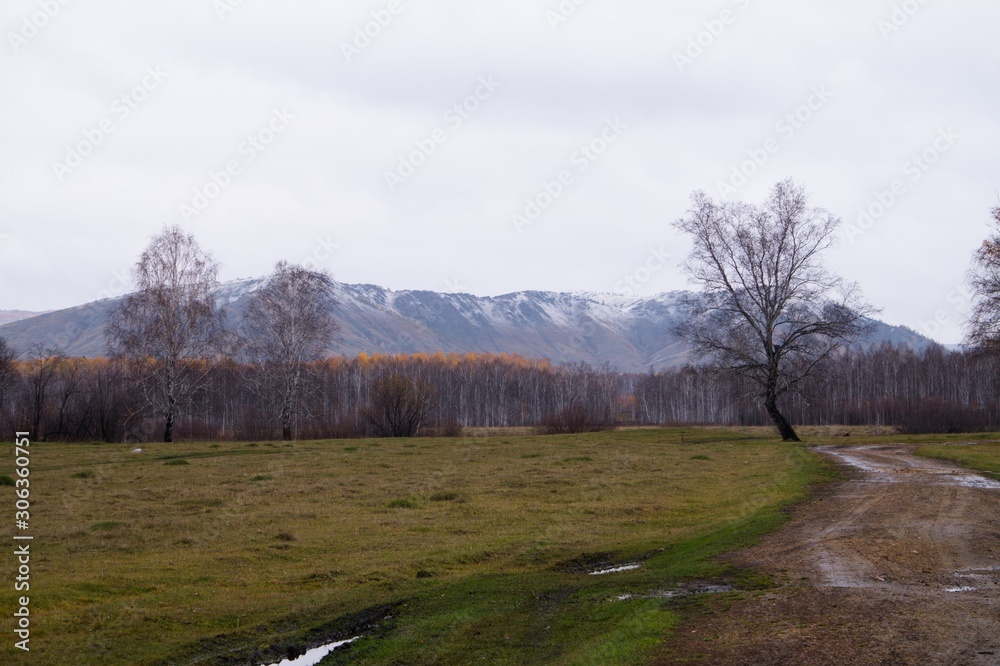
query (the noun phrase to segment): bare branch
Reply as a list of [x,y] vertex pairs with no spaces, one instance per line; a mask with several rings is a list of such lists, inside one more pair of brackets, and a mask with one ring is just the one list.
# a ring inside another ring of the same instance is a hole
[[843,343],[866,332],[873,309],[862,299],[856,286],[829,272],[821,263],[821,255],[832,246],[839,220],[823,209],[810,207],[806,190],[789,180],[776,184],[765,204],[727,203],[716,204],[701,191],[692,195],[693,209],[674,226],[692,236],[695,245],[685,265],[691,280],[702,288],[702,293],[685,302],[690,316],[676,330],[692,344],[696,355],[732,372],[750,377],[760,386],[763,402],[785,439],[797,439],[794,430],[777,408],[777,401],[783,394],[797,389],[808,376]]

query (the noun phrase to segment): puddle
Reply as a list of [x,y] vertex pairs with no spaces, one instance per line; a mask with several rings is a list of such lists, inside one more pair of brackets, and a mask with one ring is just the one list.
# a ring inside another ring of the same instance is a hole
[[978,476],[970,475],[951,475],[944,477],[953,483],[949,484],[967,488],[986,489],[1000,489],[1000,482]]
[[930,460],[916,459],[903,451],[862,447],[847,451],[843,451],[819,446],[818,450],[838,459],[843,463],[867,473],[867,477],[860,480],[871,483],[889,483],[918,482],[966,488],[992,490],[1000,490],[1000,481],[993,480],[971,472],[967,473]]
[[614,600],[619,601],[625,601],[638,598],[641,599],[665,599],[695,595],[702,594],[719,594],[734,591],[736,588],[730,585],[697,585],[687,588],[681,588],[669,590],[664,590],[652,591],[646,594],[632,594],[628,593],[616,596]]
[[869,463],[860,458],[831,449],[820,448],[826,453],[841,460],[847,464],[867,472],[875,473],[884,471],[884,469]]
[[946,592],[952,593],[956,593],[975,592],[978,588],[966,586],[962,586],[960,587],[954,587],[946,588]]
[[361,637],[357,637],[346,640],[340,641],[312,649],[308,651],[303,655],[291,660],[287,659],[275,664],[269,666],[315,666],[325,657],[333,651],[343,646],[352,643]]
[[631,564],[623,565],[611,568],[603,569],[591,572],[588,574],[594,576],[599,575],[604,575],[634,570],[641,568],[642,565],[638,563],[633,563]]

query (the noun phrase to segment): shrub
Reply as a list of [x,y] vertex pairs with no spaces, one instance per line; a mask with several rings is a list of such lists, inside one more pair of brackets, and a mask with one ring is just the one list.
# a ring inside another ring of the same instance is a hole
[[573,434],[614,430],[618,427],[611,409],[597,410],[591,410],[580,404],[573,404],[559,412],[551,415],[544,420],[539,430],[543,434]]
[[415,382],[410,378],[395,374],[376,382],[371,393],[371,404],[362,412],[378,436],[383,437],[414,437],[418,435],[426,420],[431,400],[431,389],[424,384]]
[[455,492],[439,492],[434,494],[430,498],[430,500],[436,502],[450,502],[463,503],[467,501],[463,495]]

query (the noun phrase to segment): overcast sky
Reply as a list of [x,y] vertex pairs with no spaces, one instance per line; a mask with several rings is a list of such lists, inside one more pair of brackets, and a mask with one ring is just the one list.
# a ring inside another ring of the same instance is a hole
[[347,2],[238,0],[6,0],[0,9],[0,88],[0,309],[55,310],[123,292],[123,278],[151,237],[167,224],[183,224],[222,263],[222,280],[263,275],[280,259],[326,267],[339,281],[490,295],[522,290],[662,292],[687,287],[680,265],[689,245],[669,224],[687,211],[691,191],[702,189],[717,198],[759,201],[775,182],[791,176],[808,187],[816,203],[844,219],[842,241],[828,261],[841,275],[857,281],[888,323],[903,324],[947,342],[958,342],[965,308],[963,279],[971,254],[988,233],[989,210],[998,203],[999,3],[982,0],[898,0],[669,2],[648,0],[388,0]]

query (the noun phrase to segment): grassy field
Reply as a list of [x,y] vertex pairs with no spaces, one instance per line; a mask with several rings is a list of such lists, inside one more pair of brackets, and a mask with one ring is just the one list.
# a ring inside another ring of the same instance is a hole
[[[711,556],[745,545],[783,521],[782,507],[803,497],[809,484],[831,477],[830,468],[800,446],[783,445],[765,434],[701,429],[641,430],[576,436],[344,441],[296,443],[149,444],[141,454],[121,445],[37,444],[32,447],[32,654],[20,661],[36,664],[274,663],[290,648],[361,634],[365,636],[335,658],[375,664],[559,663],[639,664],[679,619],[675,601],[656,593],[695,581],[727,581],[748,590],[762,583],[718,564]],[[2,608],[0,662],[14,663],[12,612],[18,595],[6,584],[0,594]],[[639,569],[603,576],[587,575],[597,568],[631,562],[642,563]],[[15,557],[0,557],[0,570],[14,572]],[[0,487],[13,512],[14,488]],[[13,468],[13,446],[5,458]]]

